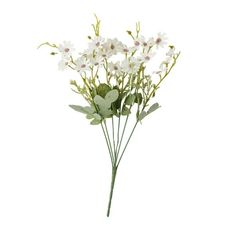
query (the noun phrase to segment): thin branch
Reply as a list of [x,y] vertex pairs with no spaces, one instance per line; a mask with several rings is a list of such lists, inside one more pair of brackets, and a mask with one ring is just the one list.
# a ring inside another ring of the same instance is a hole
[[112,154],[113,159],[113,163],[114,163],[115,157],[113,153],[114,153],[112,148],[110,136],[107,128],[106,122],[104,119],[105,130],[107,135],[108,141]]
[[127,115],[123,129],[122,134],[119,145],[117,153],[117,158],[119,155],[120,150],[124,135],[127,124],[129,117],[129,115]]
[[116,150],[116,154],[118,158],[118,148],[120,136],[120,122],[121,114],[119,114],[118,122],[117,133],[117,139]]
[[106,134],[102,123],[101,124],[101,125],[103,132],[106,142],[109,152],[112,166],[113,166],[113,163],[112,152],[110,148]]
[[115,139],[115,134],[114,123],[114,119],[112,115],[112,133],[113,145],[114,153],[115,163],[117,158],[116,152]]
[[38,49],[43,46],[46,45],[54,48],[58,48],[56,44],[52,44],[48,42],[43,42],[45,43],[41,43],[37,48]]
[[144,103],[144,107],[143,110],[147,104],[147,103],[159,87],[159,86],[164,79],[165,79],[172,69],[176,63],[177,60],[180,54],[180,51],[174,59],[174,61],[170,68],[165,74],[162,78],[161,77],[158,83],[157,83],[153,89],[153,91],[152,91],[147,99],[145,105]]
[[121,160],[122,160],[123,155],[128,145],[131,138],[138,123],[138,122],[137,120],[133,128],[129,137],[123,150],[121,155],[117,164],[117,169],[119,165]]

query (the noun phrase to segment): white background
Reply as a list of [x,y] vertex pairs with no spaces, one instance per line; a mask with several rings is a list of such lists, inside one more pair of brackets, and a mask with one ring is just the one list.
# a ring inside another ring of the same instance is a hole
[[[31,1],[1,1],[0,6],[0,122],[0,236],[42,236],[81,235],[85,236],[102,235],[136,235],[185,236],[236,235],[236,156],[235,143],[236,135],[235,114],[236,90],[235,57],[236,53],[235,14],[234,1],[188,1],[151,1],[107,1],[103,0]],[[76,74],[57,71],[57,59],[48,54],[49,49],[35,50],[38,44],[45,41],[59,43],[64,40],[70,40],[81,50],[85,44],[86,37],[91,31],[90,24],[94,21],[93,12],[102,19],[102,32],[104,36],[124,38],[126,29],[132,29],[136,21],[141,21],[144,34],[149,36],[161,31],[167,33],[171,42],[183,53],[172,73],[162,85],[156,98],[162,107],[139,126],[127,150],[118,174],[110,219],[105,217],[110,181],[110,162],[100,127],[91,127],[83,116],[68,108],[68,104],[79,102],[82,100],[70,91],[69,80],[75,78]]]

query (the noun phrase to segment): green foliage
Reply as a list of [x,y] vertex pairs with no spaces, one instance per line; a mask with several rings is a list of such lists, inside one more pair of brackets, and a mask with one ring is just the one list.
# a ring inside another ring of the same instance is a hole
[[135,96],[135,103],[138,103],[140,105],[142,102],[143,98],[141,93],[137,93]]
[[105,98],[106,94],[111,90],[110,86],[104,83],[101,83],[97,88],[97,95],[99,95],[104,98]]
[[97,125],[101,123],[101,120],[94,119],[89,123],[92,125]]
[[86,118],[89,119],[93,119],[90,123],[90,124],[95,125],[100,124],[102,120],[102,117],[98,114],[96,112],[95,108],[92,106],[87,106],[83,107],[79,105],[69,105],[69,107],[70,107],[76,111],[80,112],[81,113],[86,114]]
[[126,97],[125,102],[125,104],[128,105],[133,105],[134,102],[136,98],[135,95],[131,94],[130,94]]
[[149,114],[153,112],[159,108],[160,108],[160,105],[158,103],[154,103],[152,106],[151,105],[147,112]]
[[153,112],[159,108],[160,108],[160,105],[158,103],[154,103],[148,110],[148,111],[143,110],[139,115],[138,118],[139,122],[140,121],[145,118],[145,117]]
[[99,114],[95,113],[91,114],[87,114],[86,117],[87,119],[91,119],[102,120],[101,116]]
[[126,92],[122,92],[118,89],[116,87],[118,86],[113,87],[116,88],[119,92],[119,96],[117,100],[113,103],[115,106],[118,111],[121,107],[122,100],[126,98],[127,93]]
[[146,117],[147,116],[147,112],[143,110],[139,115],[138,120],[140,121]]
[[83,107],[79,105],[69,105],[69,107],[70,107],[76,111],[80,112],[84,114],[91,114],[95,112],[95,109],[92,107],[88,107],[90,106]]
[[130,114],[131,112],[129,108],[125,106],[124,105],[122,111],[122,115],[124,115],[125,116]]
[[101,22],[96,15],[94,15],[96,20],[95,24],[92,24],[93,29],[96,36],[99,36],[100,32],[100,24]]
[[113,113],[111,109],[111,106],[113,102],[114,102],[118,99],[119,95],[119,94],[118,90],[114,89],[110,91],[105,95],[105,98],[101,97],[100,95],[96,95],[94,98],[94,103],[98,106],[99,112],[104,118],[110,117]]
[[110,91],[106,94],[105,99],[107,101],[111,103],[115,102],[118,98],[119,97],[119,93],[118,90],[114,89]]

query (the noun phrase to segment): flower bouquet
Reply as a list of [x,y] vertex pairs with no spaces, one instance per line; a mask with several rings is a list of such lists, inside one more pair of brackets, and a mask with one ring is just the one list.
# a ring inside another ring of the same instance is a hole
[[[100,34],[100,21],[96,16],[96,21],[93,25],[94,36],[88,36],[89,43],[87,49],[80,53],[76,53],[74,47],[70,42],[66,41],[59,45],[46,42],[39,46],[45,45],[50,46],[53,50],[50,55],[59,55],[60,59],[58,66],[60,70],[70,69],[75,71],[78,76],[78,80],[72,80],[70,83],[74,92],[82,96],[87,103],[87,106],[75,105],[69,105],[72,109],[83,114],[89,120],[91,125],[100,125],[108,149],[111,165],[111,182],[107,213],[109,218],[114,187],[118,168],[120,164],[130,140],[138,124],[145,118],[161,106],[157,103],[150,104],[160,85],[170,72],[176,63],[181,52],[176,52],[174,45],[167,45],[167,40],[166,35],[162,33],[158,33],[156,37],[146,38],[140,34],[140,23],[137,23],[135,31],[126,31],[131,40],[131,47],[117,39],[103,38]],[[155,56],[156,51],[161,48],[166,48],[164,58],[154,71],[150,73],[149,63]],[[132,129],[129,131],[126,139],[124,138],[127,131],[127,123],[132,115],[134,119]]]

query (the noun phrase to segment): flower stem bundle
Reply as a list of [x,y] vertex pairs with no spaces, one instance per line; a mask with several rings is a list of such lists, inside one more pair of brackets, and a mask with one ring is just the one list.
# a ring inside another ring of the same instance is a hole
[[[71,86],[73,91],[84,98],[87,104],[86,106],[77,105],[69,105],[72,109],[83,114],[89,120],[91,125],[100,126],[105,140],[110,158],[112,173],[110,191],[107,212],[108,218],[110,214],[111,206],[117,171],[126,149],[135,130],[138,124],[145,118],[161,106],[156,102],[152,104],[151,101],[155,96],[158,89],[161,83],[167,76],[175,65],[180,53],[176,51],[174,45],[167,45],[167,39],[165,34],[159,33],[154,37],[146,38],[140,34],[140,23],[137,22],[135,32],[127,31],[131,41],[130,46],[116,39],[105,38],[100,35],[100,21],[96,16],[96,21],[93,25],[94,36],[88,36],[89,41],[88,46],[84,51],[77,53],[72,43],[65,41],[59,45],[46,42],[39,46],[46,45],[52,48],[51,55],[56,55],[60,57],[58,65],[60,70],[72,70],[77,73],[78,79],[70,81]],[[150,62],[154,61],[156,53],[162,51],[166,49],[163,60],[155,67],[155,71],[150,71]],[[128,132],[127,125],[133,115],[134,121],[132,128]]]

